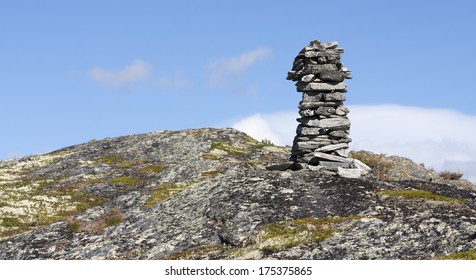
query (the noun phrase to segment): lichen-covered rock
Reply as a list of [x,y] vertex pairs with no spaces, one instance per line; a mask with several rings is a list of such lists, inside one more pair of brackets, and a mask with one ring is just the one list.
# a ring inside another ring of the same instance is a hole
[[0,259],[324,259],[427,259],[476,249],[476,191],[427,180],[406,180],[380,181],[370,175],[356,179],[327,175],[325,171],[265,169],[278,163],[286,162],[291,149],[259,142],[234,129],[199,129],[173,132],[165,131],[107,139],[70,147],[45,155],[0,162]]

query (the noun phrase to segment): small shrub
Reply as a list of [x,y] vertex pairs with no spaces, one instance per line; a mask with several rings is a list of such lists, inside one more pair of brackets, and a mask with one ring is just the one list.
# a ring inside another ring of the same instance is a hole
[[266,145],[273,146],[274,145],[271,140],[270,140],[266,138],[262,140],[261,139],[261,143],[265,144]]
[[80,232],[81,228],[81,222],[75,219],[70,217],[70,218],[67,219],[66,224],[67,229],[71,232],[74,233]]
[[364,151],[351,151],[351,157],[355,159],[359,160],[368,166],[372,169],[372,174],[379,180],[384,181],[388,180],[388,171],[393,167],[393,163],[386,161],[383,154],[375,154]]
[[103,218],[107,226],[111,226],[119,224],[124,218],[123,214],[118,210],[119,209],[114,208],[109,212],[107,213],[101,218]]
[[439,173],[439,176],[443,178],[445,180],[458,180],[462,178],[464,174],[460,172],[443,171]]

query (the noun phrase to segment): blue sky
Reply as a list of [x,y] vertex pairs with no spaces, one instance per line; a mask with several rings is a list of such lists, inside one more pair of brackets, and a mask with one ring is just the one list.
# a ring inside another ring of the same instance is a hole
[[[259,138],[267,137],[280,144],[291,144],[296,124],[294,117],[300,97],[293,83],[284,79],[296,54],[312,40],[337,41],[345,50],[342,60],[353,72],[354,79],[348,81],[347,105],[353,110],[349,116],[353,122],[354,147],[389,153],[400,153],[441,169],[448,167],[476,173],[476,144],[472,135],[476,117],[474,79],[471,71],[476,64],[476,39],[474,34],[476,5],[474,1],[315,1],[309,2],[273,1],[26,1],[0,1],[0,74],[1,116],[0,159],[42,153],[95,139],[167,129],[175,130],[191,128],[235,126]],[[406,152],[394,147],[417,147],[426,141],[437,143],[434,149],[419,157],[411,150]],[[446,150],[457,149],[462,156],[438,155],[442,148]],[[379,112],[387,112],[383,117],[367,118]],[[377,135],[369,136],[375,126],[380,128]],[[427,160],[429,155],[440,160]],[[366,122],[357,124],[357,118]]]

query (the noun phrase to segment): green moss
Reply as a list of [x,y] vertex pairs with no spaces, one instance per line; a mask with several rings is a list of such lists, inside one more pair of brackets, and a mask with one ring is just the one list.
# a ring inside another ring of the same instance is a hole
[[223,157],[216,155],[208,153],[204,154],[202,154],[201,157],[205,159],[212,160],[219,160],[223,159]]
[[308,218],[286,221],[266,226],[262,230],[263,237],[262,237],[260,249],[266,253],[271,253],[276,252],[302,244],[307,244],[318,243],[329,237],[338,230],[338,224],[357,218],[358,217],[338,217],[336,218]]
[[246,136],[242,139],[246,142],[253,144],[258,144],[261,143],[257,140],[249,136]]
[[224,141],[220,141],[218,140],[211,145],[211,149],[216,149],[224,151],[228,154],[231,155],[238,156],[242,156],[246,154],[244,150],[241,148],[226,144]]
[[446,256],[443,256],[437,259],[444,260],[476,260],[476,250],[470,250],[468,251],[460,252],[451,254]]
[[1,225],[8,228],[15,227],[21,228],[27,225],[23,223],[17,218],[15,217],[3,217],[2,219],[2,223]]
[[427,191],[419,190],[380,190],[379,193],[380,193],[392,196],[398,196],[403,197],[407,199],[423,199],[436,201],[451,202],[463,203],[466,202],[466,199],[460,199],[447,197],[438,195]]
[[148,165],[142,168],[144,170],[149,172],[158,173],[164,170],[165,167],[163,165],[159,165],[152,164]]
[[219,174],[223,174],[225,172],[222,170],[213,170],[209,171],[206,171],[201,173],[201,176],[206,177],[210,177],[212,178],[218,176]]
[[115,165],[123,163],[126,159],[122,157],[118,156],[106,156],[102,157],[97,160],[99,163],[111,165]]
[[148,209],[175,194],[183,190],[193,184],[193,182],[165,182],[160,184],[158,188],[149,196],[149,198],[144,207],[146,209]]
[[108,180],[108,183],[116,185],[125,186],[137,186],[143,184],[144,182],[142,179],[134,177],[126,176],[117,176],[119,177],[115,177]]

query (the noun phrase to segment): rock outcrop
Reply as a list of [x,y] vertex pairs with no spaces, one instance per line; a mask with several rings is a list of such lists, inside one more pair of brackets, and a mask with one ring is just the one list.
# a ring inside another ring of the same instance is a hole
[[[392,173],[391,181],[379,181],[376,177],[346,178],[308,170],[290,171],[271,171],[264,169],[267,164],[286,161],[291,151],[286,147],[279,147],[257,141],[233,129],[200,129],[181,131],[164,131],[93,141],[42,155],[0,162],[0,259],[432,259],[460,253],[471,254],[476,252],[476,190],[469,182],[465,188],[452,186],[432,172],[407,160],[405,168]],[[396,177],[408,169],[413,171],[406,177]]]

